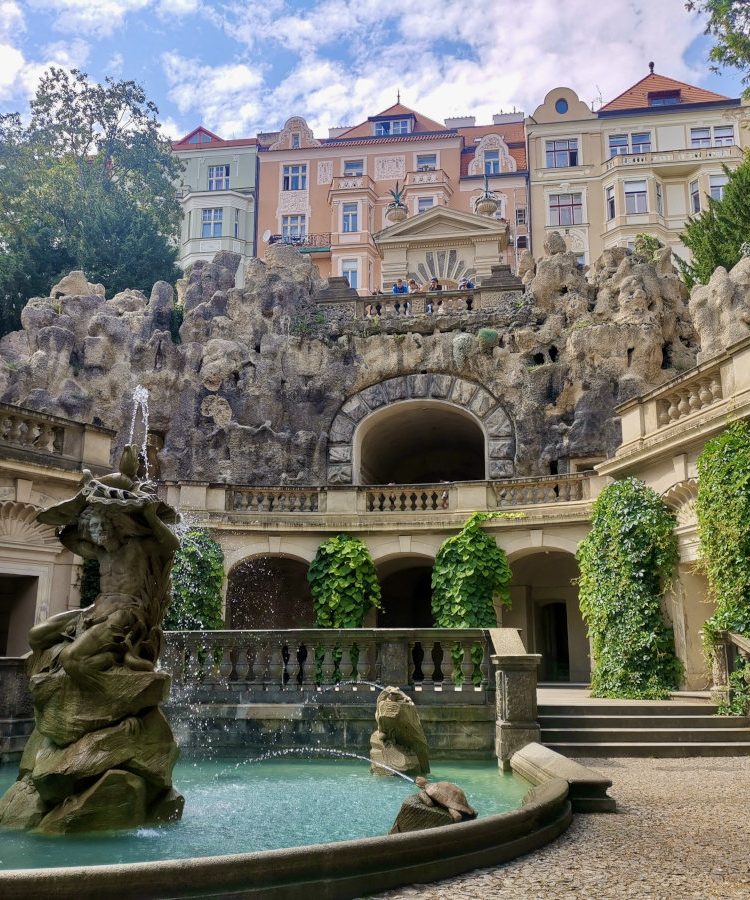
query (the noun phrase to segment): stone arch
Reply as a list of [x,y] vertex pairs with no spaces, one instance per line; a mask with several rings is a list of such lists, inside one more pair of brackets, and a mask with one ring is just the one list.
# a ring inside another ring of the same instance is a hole
[[662,498],[668,507],[674,512],[678,526],[696,525],[696,511],[695,507],[698,494],[698,478],[689,478],[673,485],[662,493]]
[[308,561],[296,554],[266,552],[249,555],[234,563],[229,570],[227,578],[226,611],[225,615],[227,627],[235,629],[262,628],[296,628],[313,627],[314,621],[312,599],[307,579]]
[[391,405],[411,400],[435,400],[447,406],[451,406],[476,420],[485,435],[487,460],[486,475],[491,479],[510,477],[514,474],[515,446],[515,429],[508,414],[495,396],[483,386],[462,377],[439,373],[420,373],[399,376],[372,385],[358,392],[345,401],[334,418],[329,432],[327,478],[328,484],[352,484],[354,480],[354,455],[355,433],[359,425],[370,415]]

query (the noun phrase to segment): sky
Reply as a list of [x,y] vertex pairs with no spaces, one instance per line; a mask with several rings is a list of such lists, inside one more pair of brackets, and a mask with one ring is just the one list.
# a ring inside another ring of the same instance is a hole
[[398,90],[403,103],[440,122],[447,116],[476,115],[478,124],[491,123],[491,114],[516,109],[531,114],[553,87],[570,86],[588,103],[606,102],[648,73],[648,61],[655,61],[655,71],[734,97],[741,93],[740,74],[729,69],[720,75],[709,72],[703,20],[685,10],[682,0],[387,0],[0,0],[0,112],[25,112],[41,73],[51,64],[79,68],[99,82],[107,75],[140,82],[157,105],[167,134],[176,139],[202,124],[226,139],[278,129],[291,115],[302,115],[318,136],[326,136],[329,127],[355,124],[395,103]]

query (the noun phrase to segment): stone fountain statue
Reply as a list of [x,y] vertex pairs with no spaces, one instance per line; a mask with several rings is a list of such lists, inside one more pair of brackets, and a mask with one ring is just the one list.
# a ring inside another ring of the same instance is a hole
[[38,514],[38,521],[57,526],[60,542],[77,555],[100,562],[100,593],[91,607],[61,613],[31,628],[30,686],[35,709],[35,727],[22,756],[18,779],[0,800],[0,827],[62,833],[127,828],[181,817],[184,800],[172,787],[171,776],[178,752],[171,730],[158,705],[168,698],[170,676],[154,670],[163,642],[161,625],[170,593],[170,572],[179,541],[168,525],[177,521],[175,510],[158,499],[152,483],[136,480],[138,461],[135,446],[126,446],[117,472],[97,479],[86,471],[78,494]]
[[377,729],[372,735],[370,756],[373,774],[384,775],[391,774],[378,763],[408,775],[424,775],[430,772],[427,742],[415,704],[403,691],[396,687],[388,686],[379,694],[376,704],[376,716]]

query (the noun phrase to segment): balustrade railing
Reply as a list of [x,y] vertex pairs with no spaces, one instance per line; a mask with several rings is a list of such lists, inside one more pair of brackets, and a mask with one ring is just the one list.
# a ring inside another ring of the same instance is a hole
[[42,416],[17,408],[10,409],[3,407],[0,411],[0,442],[50,454],[62,455],[63,446],[64,430],[62,426],[52,424]]
[[227,694],[298,694],[306,692],[325,693],[327,688],[345,687],[351,690],[368,682],[426,691],[480,691],[494,688],[490,667],[491,644],[488,631],[481,629],[296,629],[287,630],[167,632],[161,667],[172,674],[178,702]]
[[717,369],[684,384],[657,402],[657,415],[659,427],[668,425],[684,417],[707,407],[723,399],[720,371]]
[[368,512],[411,512],[449,510],[451,506],[451,492],[448,485],[431,486],[417,485],[367,489],[366,496],[366,508]]
[[292,489],[239,487],[227,490],[226,498],[228,511],[255,513],[284,513],[319,512],[324,505],[321,501],[321,494],[317,488]]
[[748,692],[750,689],[750,639],[746,637],[730,631],[724,631],[719,633],[713,646],[712,661],[712,674],[713,678],[712,695],[715,700],[722,701],[727,704],[731,703],[737,690],[737,685],[732,682],[732,674],[738,671],[743,671]]
[[295,234],[291,235],[277,234],[270,235],[268,239],[268,244],[273,244],[277,243],[300,247],[330,247],[331,243],[331,233],[307,233],[305,234]]
[[520,507],[535,505],[580,501],[586,499],[586,487],[592,472],[584,472],[569,475],[549,476],[525,479],[508,479],[491,483],[496,507]]

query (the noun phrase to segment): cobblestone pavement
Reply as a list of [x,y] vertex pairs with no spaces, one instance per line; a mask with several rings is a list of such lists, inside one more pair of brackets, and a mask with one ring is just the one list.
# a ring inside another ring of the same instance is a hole
[[611,794],[617,800],[618,814],[577,814],[567,832],[542,850],[493,869],[482,870],[431,885],[404,888],[378,895],[379,900],[567,900],[586,898],[598,900],[712,900],[716,898],[750,898],[750,757],[703,759],[604,759],[580,760],[613,779]]

